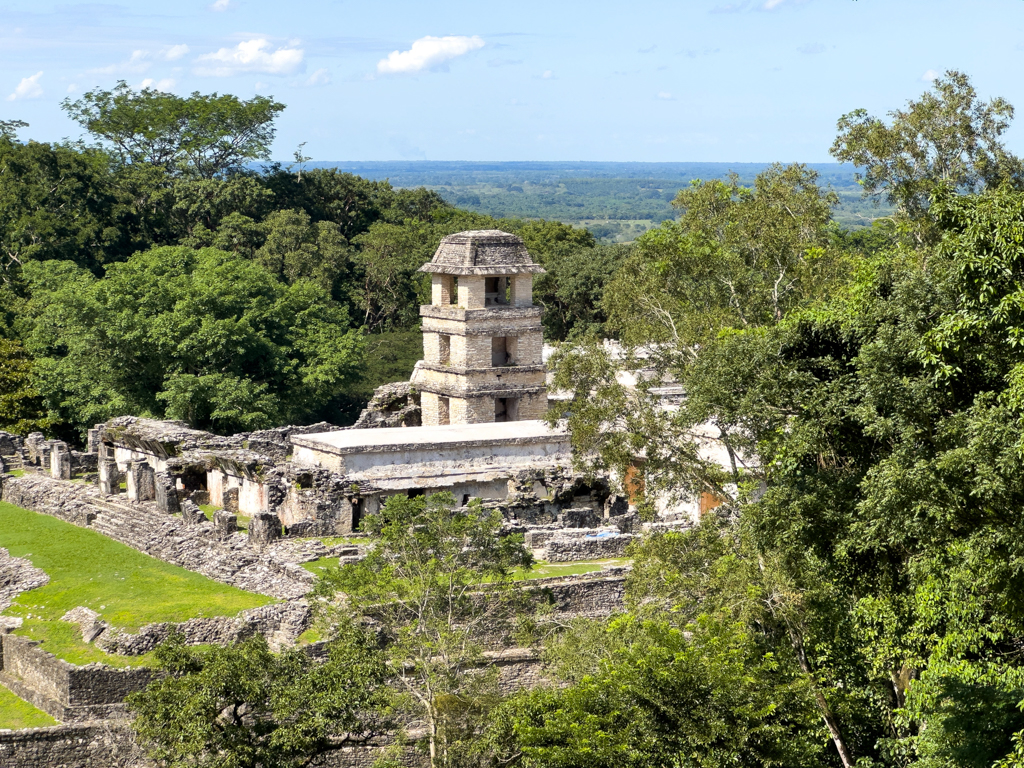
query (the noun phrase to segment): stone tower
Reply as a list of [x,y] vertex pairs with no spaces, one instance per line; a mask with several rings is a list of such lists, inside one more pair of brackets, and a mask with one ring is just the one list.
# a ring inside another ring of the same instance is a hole
[[532,276],[545,270],[533,262],[520,237],[497,230],[466,231],[444,238],[430,263],[420,269],[432,275],[432,303],[420,308],[424,340],[424,359],[414,371],[412,382],[421,392],[423,426],[500,422],[539,419],[547,412],[545,369],[542,358],[541,308],[532,304]]

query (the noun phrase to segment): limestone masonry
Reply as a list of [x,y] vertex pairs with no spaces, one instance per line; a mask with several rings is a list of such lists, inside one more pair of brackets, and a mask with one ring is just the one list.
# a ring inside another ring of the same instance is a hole
[[461,232],[443,239],[431,262],[420,269],[432,275],[432,304],[420,307],[424,340],[424,359],[417,365],[412,382],[421,392],[422,424],[428,426],[501,422],[540,419],[547,411],[541,311],[532,301],[532,275],[544,273],[543,268],[533,262],[520,237],[496,230]]

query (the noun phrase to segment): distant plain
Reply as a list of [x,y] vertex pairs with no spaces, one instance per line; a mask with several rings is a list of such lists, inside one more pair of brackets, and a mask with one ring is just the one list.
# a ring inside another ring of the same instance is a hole
[[[628,242],[677,213],[671,204],[678,191],[696,180],[724,179],[735,171],[743,185],[752,185],[755,176],[771,164],[765,163],[515,162],[396,161],[364,162],[320,161],[305,163],[305,167],[335,168],[373,180],[389,180],[394,187],[429,187],[455,206],[496,217],[557,220],[588,229],[603,242]],[[863,198],[853,165],[833,163],[806,164],[819,172],[819,183],[834,190],[841,201],[834,213],[835,220],[845,228],[854,229],[870,225],[873,220],[890,215],[891,209]]]

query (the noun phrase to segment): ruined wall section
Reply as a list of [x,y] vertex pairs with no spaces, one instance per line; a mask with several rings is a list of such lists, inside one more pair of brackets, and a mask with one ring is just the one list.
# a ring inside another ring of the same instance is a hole
[[0,659],[0,682],[19,696],[58,720],[65,722],[75,722],[115,716],[123,711],[123,701],[131,693],[142,689],[153,679],[155,672],[149,668],[115,669],[99,664],[91,664],[79,667],[57,658],[38,647],[36,642],[24,637],[0,634]]

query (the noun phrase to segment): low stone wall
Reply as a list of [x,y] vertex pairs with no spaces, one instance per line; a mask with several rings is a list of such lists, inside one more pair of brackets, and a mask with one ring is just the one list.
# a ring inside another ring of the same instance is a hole
[[128,633],[121,630],[109,629],[101,634],[95,641],[95,645],[107,652],[125,655],[140,655],[152,651],[175,631],[181,633],[188,645],[211,644],[225,645],[262,633],[274,648],[293,643],[310,624],[310,609],[304,601],[290,601],[247,610],[234,617],[197,618],[179,624],[165,623],[155,623],[144,626],[136,633]]
[[[155,768],[156,764],[141,756],[125,724],[112,725],[106,722],[93,721],[78,724],[0,732],[0,765],[4,768]],[[424,752],[410,746],[394,751],[380,745],[360,745],[335,749],[315,759],[309,764],[318,768],[372,768],[381,757],[387,754],[405,768],[427,768],[429,760]]]
[[11,731],[0,731],[0,764],[5,768],[128,768],[133,765],[142,768],[151,764],[147,762],[140,763],[135,759],[126,760],[127,742],[124,733],[110,728],[105,722],[88,722],[79,724]]
[[610,569],[582,576],[530,580],[527,588],[540,594],[551,606],[561,619],[572,617],[600,617],[624,610],[625,578],[628,568]]
[[43,586],[49,582],[49,578],[45,572],[35,567],[26,559],[12,557],[6,549],[0,547],[0,613],[8,608],[18,594]]
[[16,635],[0,635],[0,682],[22,698],[61,721],[72,722],[111,717],[123,710],[123,700],[129,694],[143,688],[152,680],[155,673],[149,669],[113,669],[96,663],[80,667],[68,663],[39,648],[34,641]]
[[633,536],[628,534],[621,534],[604,538],[569,538],[559,537],[549,539],[545,545],[545,559],[549,562],[570,562],[610,558],[621,558],[625,556],[627,546],[633,540]]
[[88,527],[96,516],[97,510],[88,504],[81,496],[84,485],[53,481],[45,482],[45,491],[38,481],[49,481],[41,475],[27,475],[19,478],[9,477],[0,477],[0,500],[27,509],[43,512],[82,527]]

